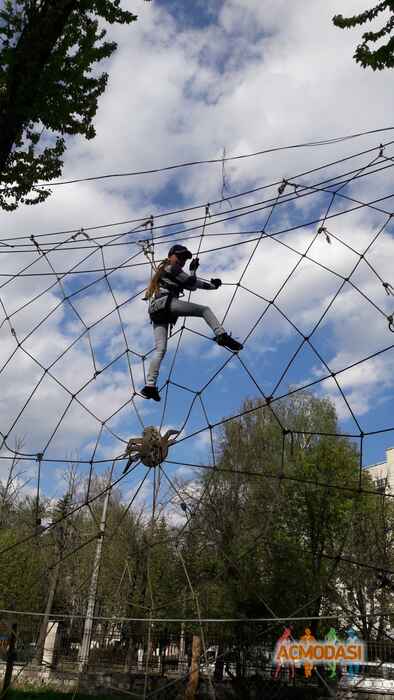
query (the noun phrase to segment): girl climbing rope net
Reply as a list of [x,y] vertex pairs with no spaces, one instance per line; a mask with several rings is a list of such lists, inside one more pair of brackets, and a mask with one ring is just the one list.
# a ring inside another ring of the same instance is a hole
[[[219,278],[212,278],[209,282],[196,277],[196,271],[199,266],[199,259],[193,257],[191,252],[184,246],[176,244],[169,250],[167,258],[160,263],[148,286],[145,299],[149,300],[149,314],[153,327],[155,342],[155,350],[148,370],[147,383],[141,391],[143,397],[160,402],[160,395],[156,385],[161,363],[165,355],[167,347],[169,325],[174,325],[178,317],[202,317],[211,328],[215,336],[215,341],[220,345],[234,352],[240,351],[244,346],[229,335],[220,324],[210,307],[180,300],[184,290],[193,291],[197,289],[214,290],[218,289],[222,283]],[[182,270],[188,259],[192,259],[189,266],[190,275]]]

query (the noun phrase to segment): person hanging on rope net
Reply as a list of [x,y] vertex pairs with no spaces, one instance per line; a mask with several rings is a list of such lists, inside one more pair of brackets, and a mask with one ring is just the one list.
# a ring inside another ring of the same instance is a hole
[[[149,301],[149,314],[153,327],[155,342],[155,350],[148,370],[147,383],[140,392],[144,398],[160,401],[160,395],[156,385],[161,363],[167,350],[168,332],[169,325],[174,325],[178,317],[202,317],[211,328],[215,336],[214,340],[220,345],[234,352],[240,351],[244,346],[229,335],[221,325],[216,317],[208,306],[179,300],[184,290],[193,291],[197,289],[214,290],[218,289],[222,283],[219,278],[213,278],[209,282],[196,277],[196,271],[199,265],[199,258],[192,259],[192,254],[184,245],[176,244],[170,248],[167,258],[160,263],[151,280],[146,292],[145,299]],[[190,275],[183,271],[187,259],[191,259],[189,267]]]

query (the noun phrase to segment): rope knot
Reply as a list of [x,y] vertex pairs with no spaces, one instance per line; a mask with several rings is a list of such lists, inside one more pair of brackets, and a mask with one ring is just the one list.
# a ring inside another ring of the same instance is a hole
[[71,236],[71,239],[75,241],[78,237],[78,236],[82,236],[86,238],[87,240],[91,240],[90,239],[89,235],[85,232],[84,228],[81,228],[81,229]]
[[383,282],[382,285],[384,288],[388,296],[394,296],[394,288],[391,284],[387,282]]
[[323,225],[319,227],[317,233],[320,234],[325,234],[325,238],[327,243],[331,244],[331,238],[327,228]]
[[288,182],[284,177],[281,184],[278,188],[278,193],[279,195],[283,194],[284,191],[286,187],[289,183]]
[[38,243],[35,239],[34,235],[32,235],[31,234],[30,239],[36,248],[39,254],[41,255],[45,255],[45,254],[41,249]]
[[150,215],[149,219],[144,222],[141,226],[141,228],[145,228],[150,227],[152,233],[154,225],[154,216],[152,215]]
[[154,249],[154,243],[152,240],[146,239],[145,240],[141,240],[137,241],[137,245],[139,245],[142,249],[143,254],[148,258],[149,262],[153,263]]

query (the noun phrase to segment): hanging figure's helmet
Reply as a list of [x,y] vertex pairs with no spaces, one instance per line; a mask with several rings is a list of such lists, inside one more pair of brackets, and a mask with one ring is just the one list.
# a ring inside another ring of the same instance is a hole
[[184,246],[180,244],[175,244],[175,245],[171,247],[168,253],[168,257],[170,257],[174,255],[185,258],[186,260],[188,259],[192,259],[192,253]]

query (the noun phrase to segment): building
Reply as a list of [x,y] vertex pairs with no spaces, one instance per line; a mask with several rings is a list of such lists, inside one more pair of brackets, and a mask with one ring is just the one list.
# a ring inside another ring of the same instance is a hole
[[370,465],[366,467],[370,475],[375,482],[377,489],[383,492],[386,490],[394,494],[394,447],[386,449],[386,461],[381,463]]

